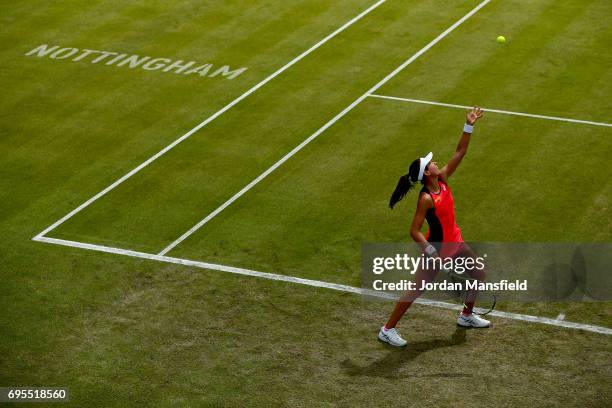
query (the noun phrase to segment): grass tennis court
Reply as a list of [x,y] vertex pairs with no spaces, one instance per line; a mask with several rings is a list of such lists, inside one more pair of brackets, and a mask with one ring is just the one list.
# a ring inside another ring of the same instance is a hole
[[[603,406],[610,397],[610,335],[493,317],[494,328],[484,332],[463,331],[452,326],[454,311],[419,305],[401,324],[413,347],[399,352],[375,342],[375,333],[393,304],[367,301],[354,294],[155,261],[161,255],[355,287],[359,287],[361,243],[407,241],[413,197],[391,212],[386,205],[397,179],[413,158],[431,149],[442,164],[453,152],[466,113],[447,104],[493,108],[478,125],[467,158],[452,180],[459,224],[467,241],[534,242],[611,242],[612,57],[610,53],[612,5],[605,1],[354,1],[91,1],[76,1],[7,3],[1,17],[2,103],[0,118],[2,269],[0,386],[68,386],[73,406],[411,406],[524,406]],[[247,68],[237,77],[190,75],[108,64],[25,54],[42,44],[189,61],[232,69]],[[612,328],[611,303],[502,304],[499,309],[555,319],[561,312],[570,321]],[[31,240],[35,236],[89,245],[92,250]],[[42,235],[38,235],[117,181],[124,180]],[[146,161],[185,134],[189,136],[151,162]],[[123,249],[151,255],[149,260],[120,254]],[[503,46],[494,40],[502,32],[509,39]],[[471,398],[456,399],[469,386]],[[192,129],[214,115],[214,119],[190,134]]]

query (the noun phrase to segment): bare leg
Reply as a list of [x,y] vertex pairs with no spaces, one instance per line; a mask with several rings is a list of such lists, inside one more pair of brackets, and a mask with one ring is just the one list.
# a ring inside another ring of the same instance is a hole
[[[464,307],[462,313],[465,315],[470,315],[473,310],[478,292],[477,290],[471,290],[466,293],[466,298],[464,303]],[[484,269],[480,270],[475,268],[472,268],[468,270],[470,277],[480,282],[485,281],[486,273]],[[469,246],[465,245],[465,249],[461,255],[463,257],[475,259],[477,256],[473,250]]]
[[423,286],[423,282],[430,282],[434,280],[438,271],[424,270],[420,268],[415,275],[414,281],[419,289],[406,291],[400,298],[400,299],[396,304],[385,326],[388,329],[394,328],[413,302],[422,294],[423,290],[419,290]]

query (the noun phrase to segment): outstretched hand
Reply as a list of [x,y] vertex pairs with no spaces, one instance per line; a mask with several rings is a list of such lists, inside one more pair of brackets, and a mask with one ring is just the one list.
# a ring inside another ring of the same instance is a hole
[[475,107],[468,111],[468,112],[466,116],[466,122],[470,125],[474,125],[478,119],[479,119],[484,115],[484,111],[479,107]]

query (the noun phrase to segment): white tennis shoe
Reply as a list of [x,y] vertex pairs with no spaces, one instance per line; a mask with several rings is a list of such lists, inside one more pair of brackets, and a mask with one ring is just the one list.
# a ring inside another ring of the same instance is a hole
[[380,330],[378,336],[379,340],[388,343],[393,346],[399,347],[403,347],[407,345],[407,341],[403,339],[395,328],[387,329],[383,326]]
[[470,315],[465,315],[461,312],[457,320],[457,324],[460,326],[465,327],[482,328],[486,328],[490,326],[490,321],[487,320],[472,312]]

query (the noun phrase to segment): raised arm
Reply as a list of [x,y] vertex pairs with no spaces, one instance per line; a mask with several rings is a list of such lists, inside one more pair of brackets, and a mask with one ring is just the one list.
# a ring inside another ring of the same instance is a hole
[[446,165],[441,170],[441,175],[444,180],[447,180],[455,171],[461,162],[467,151],[473,126],[485,114],[479,107],[475,107],[468,112],[466,116],[466,125],[456,149],[452,157]]

